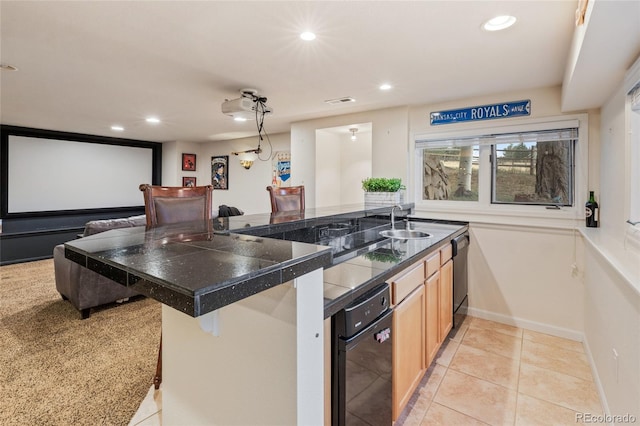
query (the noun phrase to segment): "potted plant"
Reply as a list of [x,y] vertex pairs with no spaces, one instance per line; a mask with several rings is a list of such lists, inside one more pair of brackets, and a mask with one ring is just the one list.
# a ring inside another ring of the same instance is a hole
[[362,187],[365,192],[365,205],[369,204],[388,205],[398,204],[404,202],[404,194],[403,190],[406,188],[402,183],[400,178],[374,178],[373,177],[362,180]]

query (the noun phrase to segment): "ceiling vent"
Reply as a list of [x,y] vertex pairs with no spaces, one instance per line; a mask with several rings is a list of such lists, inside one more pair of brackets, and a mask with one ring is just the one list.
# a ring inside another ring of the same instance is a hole
[[352,97],[348,96],[346,97],[328,100],[325,100],[324,102],[329,104],[334,105],[352,102],[355,102],[355,99]]

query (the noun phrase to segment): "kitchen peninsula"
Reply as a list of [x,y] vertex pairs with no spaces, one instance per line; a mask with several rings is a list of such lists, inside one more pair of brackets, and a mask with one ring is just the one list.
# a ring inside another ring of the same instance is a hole
[[[67,257],[163,303],[163,424],[322,424],[324,415],[324,321],[377,283],[383,282],[430,251],[444,244],[467,228],[463,223],[450,225],[416,221],[413,226],[431,233],[434,237],[424,240],[394,241],[378,237],[378,230],[389,227],[390,207],[343,206],[338,208],[308,209],[303,214],[238,216],[214,219],[212,223],[187,223],[147,229],[143,227],[113,230],[67,243],[64,248]],[[351,240],[335,224],[353,226],[348,232],[359,237]],[[409,204],[403,206],[407,213],[413,206]]]

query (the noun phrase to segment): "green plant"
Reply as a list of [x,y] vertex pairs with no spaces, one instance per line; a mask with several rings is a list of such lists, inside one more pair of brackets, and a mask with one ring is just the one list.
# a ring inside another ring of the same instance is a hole
[[362,187],[364,191],[369,192],[396,192],[402,189],[407,189],[401,182],[401,178],[367,178],[362,181]]

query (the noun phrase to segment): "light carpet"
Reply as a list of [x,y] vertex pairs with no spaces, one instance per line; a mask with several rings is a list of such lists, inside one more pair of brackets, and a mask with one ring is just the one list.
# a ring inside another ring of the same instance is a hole
[[161,304],[151,299],[141,298],[122,304],[114,304],[92,310],[90,318],[81,321],[79,312],[67,301],[63,301],[55,288],[53,259],[0,267],[0,425],[127,425],[151,386],[156,365],[161,323]]

